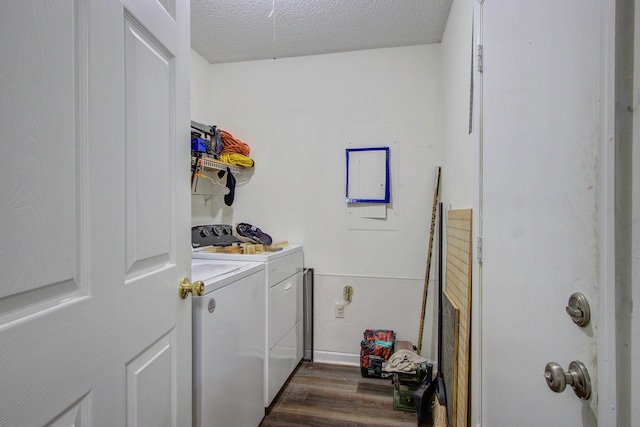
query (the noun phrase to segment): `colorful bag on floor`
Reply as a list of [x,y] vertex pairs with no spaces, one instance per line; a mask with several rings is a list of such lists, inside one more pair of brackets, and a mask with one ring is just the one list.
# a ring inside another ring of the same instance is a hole
[[374,377],[381,378],[390,376],[382,370],[388,362],[389,358],[393,352],[395,341],[395,334],[393,330],[369,329],[364,332],[364,338],[361,343],[361,350],[360,354],[361,364],[361,373],[363,377]]

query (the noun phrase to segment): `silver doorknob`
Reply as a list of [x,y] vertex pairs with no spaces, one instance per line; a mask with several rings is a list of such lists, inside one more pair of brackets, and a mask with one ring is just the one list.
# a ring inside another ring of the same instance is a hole
[[582,362],[576,361],[572,361],[569,366],[569,370],[565,372],[560,365],[554,362],[549,362],[546,366],[544,376],[550,389],[555,392],[560,393],[564,391],[567,384],[571,386],[578,397],[584,400],[588,400],[591,395],[591,383],[587,368]]

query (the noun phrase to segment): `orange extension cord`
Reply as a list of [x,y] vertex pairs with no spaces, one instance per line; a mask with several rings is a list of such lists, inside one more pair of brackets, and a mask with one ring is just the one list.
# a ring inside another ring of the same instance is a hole
[[248,156],[250,152],[250,148],[247,144],[236,138],[228,132],[221,129],[218,129],[222,140],[223,146],[223,150],[221,154],[231,154],[236,153]]

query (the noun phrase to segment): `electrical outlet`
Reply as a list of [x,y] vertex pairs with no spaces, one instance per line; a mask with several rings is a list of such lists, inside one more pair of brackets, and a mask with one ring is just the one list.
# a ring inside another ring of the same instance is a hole
[[335,318],[344,318],[344,307],[343,303],[337,302],[335,304]]

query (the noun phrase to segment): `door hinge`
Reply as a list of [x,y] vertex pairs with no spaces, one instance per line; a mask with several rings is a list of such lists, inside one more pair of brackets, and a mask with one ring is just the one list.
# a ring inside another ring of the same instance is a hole
[[477,256],[477,261],[482,264],[483,260],[482,236],[478,236],[477,239],[477,252],[476,250]]
[[479,72],[483,72],[483,45],[479,43],[476,47],[476,55],[477,71]]

